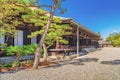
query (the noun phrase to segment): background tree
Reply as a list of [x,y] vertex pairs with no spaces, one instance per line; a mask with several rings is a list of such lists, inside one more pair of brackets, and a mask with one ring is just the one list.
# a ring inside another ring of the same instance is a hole
[[98,36],[102,37],[101,36],[101,33],[99,32],[98,31]]
[[108,42],[110,41],[113,46],[117,46],[120,47],[120,33],[113,33],[109,35],[106,39],[107,43]]

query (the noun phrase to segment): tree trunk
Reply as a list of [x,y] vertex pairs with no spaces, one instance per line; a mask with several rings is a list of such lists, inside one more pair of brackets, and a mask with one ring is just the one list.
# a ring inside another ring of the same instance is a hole
[[5,44],[6,42],[6,45],[10,36],[6,36]]
[[46,36],[51,23],[53,19],[54,13],[57,3],[56,1],[55,1],[52,7],[51,14],[50,12],[50,17],[47,24],[44,32],[42,36],[40,41],[39,42],[38,46],[35,53],[35,57],[33,67],[33,69],[38,69],[39,64],[40,60],[40,56],[43,44]]
[[54,48],[59,49],[60,48],[60,44],[58,40],[56,42],[56,47]]
[[43,43],[44,55],[44,61],[47,62],[48,55],[47,50],[47,48],[45,44]]

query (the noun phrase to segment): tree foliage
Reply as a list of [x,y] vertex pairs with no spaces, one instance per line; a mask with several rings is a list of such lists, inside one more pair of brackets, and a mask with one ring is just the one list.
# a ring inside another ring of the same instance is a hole
[[22,20],[21,22],[20,20],[21,14],[28,12],[30,9],[27,7],[22,7],[17,5],[20,4],[18,5],[22,5],[26,6],[30,4],[24,0],[1,0],[0,3],[0,37],[2,37],[4,35],[9,36],[13,36],[11,37],[16,36],[13,34],[17,31],[16,28],[17,27],[21,24],[23,24]]
[[101,33],[99,32],[98,31],[98,36],[102,37],[101,36]]
[[[69,32],[70,26],[66,24],[62,24],[62,22],[60,18],[55,16],[54,15],[52,22],[51,20],[51,24],[46,36],[44,42],[44,46],[47,47],[43,50],[45,50],[44,53],[45,55],[47,52],[47,50],[53,43],[57,41],[63,44],[67,44],[68,42],[67,40],[63,39],[63,36],[66,35],[70,35],[71,33]],[[22,17],[24,20],[24,22],[29,23],[33,23],[35,28],[36,27],[39,28],[35,31],[31,33],[31,35],[27,36],[30,38],[35,37],[39,35],[42,36],[42,33],[43,35],[46,27],[46,25],[49,19],[49,16],[47,16],[51,13],[47,13],[46,15],[46,11],[43,10],[38,8],[39,9],[36,9],[24,15],[22,15]]]
[[[34,23],[34,26],[31,27],[39,27],[39,30],[36,31],[30,34],[32,35],[28,37],[34,37],[38,35],[42,35],[44,31],[46,25],[49,18],[50,17],[46,15],[47,12],[45,10],[38,8],[34,10],[31,10],[30,3],[29,1],[31,1],[32,3],[32,0],[29,0],[28,1],[24,0],[1,0],[0,3],[1,4],[0,7],[0,20],[1,18],[0,25],[1,25],[0,28],[0,37],[4,36],[2,35],[13,36],[17,36],[14,33],[17,31],[16,28],[17,27],[20,25],[24,25],[26,23],[31,24],[29,23]],[[70,33],[65,31],[65,30],[70,28],[68,27],[70,26],[61,24],[61,22],[60,18],[56,17],[54,17],[48,34],[47,35],[45,43],[48,44],[49,44],[57,39],[57,38],[61,40],[58,40],[63,43],[65,43],[68,41],[62,40],[62,35],[70,34]],[[59,8],[60,8],[60,3],[56,6]],[[55,38],[54,39],[54,40],[51,39]],[[29,6],[29,7],[25,7],[28,6]]]
[[44,46],[44,50],[46,50],[46,48],[44,44],[45,40],[46,37],[49,29],[53,20],[54,12],[55,14],[55,9],[57,8],[61,9],[61,5],[60,7],[61,2],[65,1],[63,0],[52,0],[53,4],[51,5],[53,6],[45,5],[51,8],[49,18],[45,27],[44,31],[40,40],[37,48],[35,54],[36,52],[33,66],[33,69],[37,69],[39,64],[40,60],[39,61],[41,50],[42,50],[42,46]]
[[[63,40],[63,35],[69,35],[70,33],[71,32],[66,31],[70,29],[70,26],[66,24],[62,24],[60,18],[56,17],[54,17],[49,30],[48,31],[47,35],[45,39],[45,43],[46,45],[50,45],[57,40],[59,40],[59,42],[66,44],[67,42],[64,38]],[[45,27],[45,25],[46,25],[49,18],[48,16],[43,14],[45,12],[41,10],[40,12],[42,12],[40,13],[44,15],[39,16],[39,12],[35,12],[38,10],[34,10],[31,14],[31,12],[27,14],[22,16],[22,18],[23,18],[25,22],[30,23],[34,23],[34,27],[39,27],[39,29],[31,33],[31,35],[27,36],[30,38],[35,37],[39,35],[42,35],[44,31]]]
[[109,35],[106,39],[107,43],[109,40],[111,42],[113,46],[117,46],[120,47],[120,33],[113,33]]
[[[68,42],[67,40],[63,39],[63,35],[68,35],[71,33],[67,31],[70,29],[70,26],[65,24],[62,24],[60,18],[54,16],[54,12],[56,8],[60,9],[60,13],[63,13],[67,10],[61,8],[61,2],[65,1],[63,0],[52,0],[53,4],[54,5],[48,6],[51,8],[51,12],[49,13],[44,10],[40,8],[41,6],[37,4],[37,1],[39,0],[1,0],[0,3],[0,37],[2,37],[4,35],[12,37],[17,36],[13,33],[17,32],[16,28],[19,26],[23,26],[26,27],[26,25],[32,25],[28,27],[32,27],[36,28],[37,31],[32,32],[30,36],[29,36],[30,38],[33,37],[40,35],[42,36],[41,40],[40,41],[42,42],[39,42],[38,47],[36,51],[37,55],[38,56],[42,49],[41,50],[43,43],[48,47],[54,43],[52,42],[59,41],[61,43],[67,44]],[[37,7],[32,7],[35,6]],[[34,8],[36,9],[33,9]]]

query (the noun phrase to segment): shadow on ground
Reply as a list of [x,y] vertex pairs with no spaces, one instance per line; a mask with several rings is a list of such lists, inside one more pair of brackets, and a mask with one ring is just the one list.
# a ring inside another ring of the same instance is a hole
[[99,62],[102,64],[113,65],[120,65],[120,60],[112,60],[110,61],[103,61]]
[[19,72],[17,71],[25,70],[25,68],[17,68],[16,70],[12,71],[4,72],[0,72],[0,74],[4,74],[9,73],[9,74]]
[[[78,58],[80,59],[67,60],[61,60],[55,61],[58,63],[56,64],[44,67],[42,68],[56,68],[61,67],[65,65],[73,65],[77,66],[81,65],[81,66],[86,64],[83,63],[90,62],[98,62],[99,59],[97,58]],[[4,72],[6,73],[0,72],[0,74],[11,73],[15,73],[21,70],[24,70],[24,68],[18,68],[18,69],[14,71]],[[41,69],[40,67],[39,69]]]
[[58,64],[47,67],[45,68],[51,68],[49,67],[53,68],[57,68],[65,65],[86,65],[83,63],[88,62],[98,62],[99,59],[97,58],[79,58],[81,59],[68,60],[62,60],[58,61]]

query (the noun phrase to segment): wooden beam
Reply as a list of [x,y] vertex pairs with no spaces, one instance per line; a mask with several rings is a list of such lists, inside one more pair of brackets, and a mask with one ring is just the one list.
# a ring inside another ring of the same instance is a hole
[[79,55],[79,26],[77,26],[77,58]]

